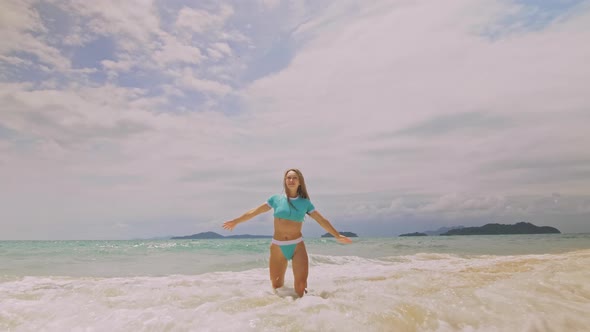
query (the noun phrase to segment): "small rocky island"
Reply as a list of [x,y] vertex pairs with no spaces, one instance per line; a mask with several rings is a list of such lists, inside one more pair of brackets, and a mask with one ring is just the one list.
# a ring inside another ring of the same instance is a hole
[[178,236],[170,238],[172,239],[241,239],[262,238],[273,238],[269,235],[254,235],[246,234],[238,235],[224,236],[214,232],[204,232],[200,233],[186,236]]
[[415,232],[413,233],[409,233],[398,235],[401,237],[405,237],[422,236],[428,236],[428,234],[419,232]]
[[[340,232],[340,234],[345,236],[348,237],[358,237],[358,235],[352,232]],[[327,238],[334,237],[333,235],[329,233],[326,233],[321,236],[323,238]]]
[[548,226],[537,226],[531,223],[525,222],[520,222],[513,225],[507,224],[502,224],[494,223],[486,224],[480,227],[466,227],[458,229],[453,229],[441,234],[442,236],[459,235],[494,235],[517,234],[560,234],[561,232],[556,228]]

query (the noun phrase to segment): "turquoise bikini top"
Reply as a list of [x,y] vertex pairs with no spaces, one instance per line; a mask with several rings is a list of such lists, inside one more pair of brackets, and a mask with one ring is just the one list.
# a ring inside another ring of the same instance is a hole
[[290,205],[287,199],[287,195],[274,195],[268,199],[267,204],[274,209],[274,217],[290,220],[298,222],[303,222],[305,215],[311,213],[316,209],[309,199],[298,197],[294,198],[290,198],[290,201],[293,206]]

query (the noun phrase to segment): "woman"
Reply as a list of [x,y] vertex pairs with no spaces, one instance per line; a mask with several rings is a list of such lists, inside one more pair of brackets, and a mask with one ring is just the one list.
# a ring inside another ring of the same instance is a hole
[[299,297],[303,296],[307,289],[308,266],[308,257],[301,233],[304,218],[307,213],[341,243],[347,244],[353,242],[347,237],[339,234],[333,226],[316,210],[309,199],[303,175],[298,169],[290,169],[285,172],[284,179],[284,184],[285,195],[274,195],[265,203],[235,219],[224,223],[223,228],[227,230],[233,230],[237,224],[244,222],[260,214],[269,211],[272,207],[274,211],[274,233],[270,248],[270,254],[269,267],[272,286],[275,290],[283,286],[285,273],[288,265],[288,260],[292,260],[292,265],[294,277],[294,288]]

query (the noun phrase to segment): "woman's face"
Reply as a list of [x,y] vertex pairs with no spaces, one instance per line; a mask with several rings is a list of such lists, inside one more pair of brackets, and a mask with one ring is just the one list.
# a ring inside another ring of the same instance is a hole
[[287,187],[288,188],[292,190],[297,190],[300,184],[300,180],[299,177],[295,171],[290,171],[286,174],[285,179],[285,183]]

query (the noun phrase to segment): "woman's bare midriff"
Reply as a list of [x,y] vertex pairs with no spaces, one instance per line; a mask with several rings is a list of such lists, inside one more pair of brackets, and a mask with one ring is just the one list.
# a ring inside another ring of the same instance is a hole
[[301,231],[303,223],[285,219],[279,218],[274,218],[274,233],[273,238],[277,240],[284,241],[299,239],[302,235]]

